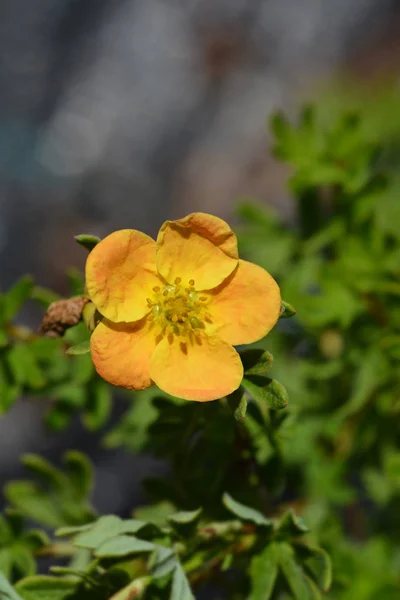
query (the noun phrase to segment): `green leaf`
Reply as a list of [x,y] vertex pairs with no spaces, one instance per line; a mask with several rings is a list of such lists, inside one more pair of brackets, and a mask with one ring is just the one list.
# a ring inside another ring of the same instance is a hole
[[[71,361],[71,377],[75,384],[83,385],[88,384],[91,380],[93,376],[94,372],[94,368],[92,360],[90,355],[86,354],[80,355],[74,357]],[[87,394],[86,388],[83,388],[85,397]]]
[[36,571],[36,561],[31,552],[28,548],[23,546],[19,544],[15,544],[12,550],[12,561],[13,571],[17,573],[16,579],[20,579],[22,577],[35,575]]
[[83,273],[78,269],[74,267],[70,267],[67,271],[67,277],[71,296],[83,296],[85,289],[85,281]]
[[168,501],[163,501],[158,503],[144,506],[140,506],[136,508],[134,512],[134,516],[144,521],[157,525],[163,525],[168,517],[176,511],[176,507]]
[[243,521],[247,521],[255,524],[259,526],[272,527],[272,521],[266,517],[260,512],[253,508],[244,505],[238,502],[231,497],[228,493],[224,493],[223,498],[223,503],[228,510]]
[[9,580],[11,579],[11,575],[13,566],[13,558],[11,553],[8,548],[0,548],[0,573],[3,573],[5,577]]
[[338,218],[328,225],[327,225],[322,229],[317,231],[313,236],[304,242],[303,250],[305,254],[311,255],[316,253],[333,242],[343,237],[345,233],[345,226],[344,221]]
[[158,578],[163,577],[173,571],[177,565],[178,560],[173,548],[169,548],[162,546],[156,546],[156,554],[154,563],[152,566],[152,574],[153,578]]
[[168,519],[167,519],[173,530],[179,537],[186,539],[190,538],[194,531],[197,525],[197,523],[202,512],[202,508],[192,511],[184,511],[178,512],[168,516]]
[[55,488],[60,489],[65,485],[65,481],[63,473],[48,461],[39,455],[27,453],[22,457],[22,464],[26,467],[43,482]]
[[271,367],[273,363],[273,358],[272,354],[267,351],[260,349],[251,349],[243,351],[239,353],[241,358],[244,370],[245,375],[264,375],[268,372]]
[[5,496],[8,501],[25,515],[33,520],[52,527],[56,527],[62,524],[63,520],[59,509],[45,491],[38,489],[35,484],[29,481],[12,481],[7,483],[4,489]]
[[77,528],[73,527],[62,528],[56,532],[56,536],[74,535],[78,534],[74,541],[75,546],[91,549],[96,549],[109,539],[117,537],[119,535],[128,533],[132,535],[136,533],[147,525],[144,521],[133,519],[122,520],[115,515],[104,515],[94,522]]
[[76,242],[86,248],[89,252],[101,241],[99,237],[93,235],[87,234],[80,234],[76,236],[75,237]]
[[246,396],[243,392],[242,395],[236,408],[234,412],[234,416],[236,420],[240,422],[241,421],[245,418],[247,409],[247,400]]
[[0,514],[0,570],[9,580],[14,581],[26,576],[36,574],[36,563],[33,554],[49,543],[48,537],[43,531],[37,530],[29,530],[24,532],[24,527],[23,517],[16,511],[9,509],[2,517]]
[[296,562],[296,558],[292,547],[288,544],[284,543],[280,543],[275,546],[276,550],[277,560],[285,578],[293,595],[296,600],[315,600],[320,597],[319,592],[306,576],[300,565]]
[[245,417],[247,409],[247,400],[246,395],[244,390],[241,386],[236,390],[228,395],[227,399],[235,418],[238,422],[242,421]]
[[171,592],[170,596],[170,600],[194,600],[194,596],[191,590],[190,585],[187,578],[184,570],[180,563],[178,563],[174,571],[173,575]]
[[250,375],[243,378],[242,385],[246,390],[255,400],[266,404],[270,409],[277,410],[284,408],[288,405],[288,394],[285,388],[277,381],[273,379],[256,375]]
[[73,413],[73,409],[66,405],[58,404],[54,404],[45,415],[45,423],[48,428],[53,431],[61,431],[67,428],[71,421]]
[[0,349],[3,348],[8,345],[9,341],[7,333],[0,327]]
[[8,292],[5,296],[5,300],[3,316],[4,322],[8,322],[14,319],[16,315],[30,296],[33,288],[33,278],[30,276],[25,276],[18,281]]
[[0,598],[6,600],[23,600],[21,596],[15,591],[1,571],[0,572]]
[[292,305],[282,300],[281,302],[280,319],[285,318],[289,318],[293,317],[296,313],[296,311]]
[[75,581],[48,576],[32,576],[24,579],[17,583],[15,587],[16,591],[26,600],[66,600],[74,596],[77,590],[77,582]]
[[235,557],[233,553],[226,553],[224,557],[220,567],[222,572],[227,571],[231,569],[235,559]]
[[[7,522],[10,529],[14,535],[14,536],[18,536],[22,534],[24,530],[24,519],[22,515],[17,511],[11,508],[7,508],[5,512],[5,516],[4,517]],[[1,527],[0,530],[1,532]]]
[[70,347],[66,350],[66,353],[70,355],[77,355],[86,354],[90,352],[90,339]]
[[74,546],[92,549],[97,548],[107,540],[110,538],[115,537],[121,532],[121,519],[114,515],[106,515],[101,517],[89,527],[85,526],[84,530],[74,539]]
[[99,314],[95,306],[92,302],[88,302],[84,307],[82,313],[82,320],[86,327],[89,332],[93,332],[96,326],[99,321]]
[[303,299],[302,316],[308,326],[318,328],[333,324],[339,323],[343,328],[348,328],[352,322],[364,309],[359,294],[351,290],[346,282],[330,275],[320,282],[321,290],[321,294],[308,295]]
[[192,511],[181,511],[173,514],[168,517],[168,521],[172,523],[180,525],[184,525],[193,523],[197,522],[202,512],[202,507]]
[[5,368],[2,363],[0,358],[0,413],[6,413],[11,407],[20,395],[20,386],[9,381],[9,377]]
[[387,477],[385,473],[382,473],[376,469],[370,468],[366,468],[362,474],[363,483],[371,499],[376,503],[383,506],[389,501],[393,493],[393,485]]
[[150,525],[142,520],[134,519],[126,519],[124,520],[120,519],[120,524],[118,533],[121,534],[125,533],[134,534],[146,527]]
[[71,409],[82,408],[84,407],[86,398],[86,391],[84,387],[78,383],[74,382],[75,383],[64,383],[53,387],[50,397],[53,399],[57,400]]
[[255,412],[250,404],[251,409],[247,414],[244,424],[251,439],[255,458],[260,466],[264,465],[274,456],[275,452],[273,445],[273,441],[268,434],[266,436],[265,423],[261,416],[258,412],[254,415]]
[[388,369],[384,354],[380,348],[374,346],[368,349],[367,353],[361,358],[358,370],[353,378],[353,392],[347,401],[336,413],[337,419],[344,419],[355,413],[361,409],[369,399],[375,390],[387,375]]
[[288,510],[280,520],[276,530],[276,534],[281,538],[290,538],[305,534],[309,529],[301,518],[296,515],[292,509]]
[[301,548],[300,553],[304,548],[306,551],[306,557],[304,563],[312,574],[316,582],[321,589],[326,592],[330,589],[332,582],[332,563],[328,553],[321,548],[301,545],[296,543],[295,549],[297,550]]
[[149,429],[152,423],[157,421],[159,413],[152,401],[152,396],[155,391],[150,389],[134,393],[133,397],[133,401],[128,411],[122,416],[121,420],[114,429],[109,432],[103,442],[107,448],[114,448],[124,444],[130,450],[136,453],[142,451],[147,445],[149,434]]
[[274,542],[267,546],[258,554],[254,556],[251,561],[250,568],[251,592],[248,600],[269,600],[272,596],[278,573],[278,567],[275,546]]
[[128,535],[121,535],[107,540],[96,549],[94,553],[97,558],[106,558],[122,557],[134,554],[153,551],[156,547],[153,543]]
[[5,322],[4,316],[5,308],[5,296],[1,291],[0,293],[0,325],[3,325]]
[[25,385],[35,389],[39,389],[45,386],[46,380],[40,368],[35,355],[29,345],[21,342],[16,342],[6,354],[6,360],[16,383],[20,385]]
[[[29,454],[24,457],[23,462],[35,475],[39,481],[36,483],[32,481],[10,481],[4,488],[5,495],[9,503],[16,508],[24,515],[38,522],[54,528],[67,525],[78,525],[93,520],[94,512],[83,493],[89,489],[89,482],[77,492],[76,483],[78,476],[77,471],[78,453],[66,454],[65,459],[67,466],[67,474],[56,468],[40,456]],[[83,476],[81,472],[80,481],[83,486]],[[82,458],[82,463],[87,459]]]
[[0,547],[5,547],[3,546],[11,542],[12,541],[14,536],[13,533],[14,533],[10,522],[6,518],[1,515],[0,516],[0,535],[1,545]]
[[33,552],[35,552],[46,545],[50,544],[50,539],[47,534],[47,533],[39,529],[33,529],[26,532],[21,535],[21,542],[29,548]]
[[76,451],[68,451],[64,456],[64,460],[66,469],[66,473],[69,479],[69,483],[74,492],[75,497],[80,501],[84,501],[88,497],[92,490],[93,484],[93,469],[90,461],[83,453]]
[[400,488],[400,453],[392,448],[387,448],[384,454],[383,460],[384,466],[384,470],[387,478],[396,488]]
[[60,296],[51,290],[38,286],[34,286],[31,293],[31,299],[37,302],[45,310],[54,302],[60,299]]
[[88,523],[83,525],[77,526],[72,526],[62,527],[56,530],[54,534],[58,537],[61,537],[74,536],[82,532],[83,532],[87,531],[93,527],[93,523]]
[[275,136],[280,140],[286,140],[291,131],[292,127],[283,113],[278,110],[271,115],[270,120],[270,127]]
[[96,379],[88,391],[88,397],[82,417],[83,424],[92,431],[97,430],[107,423],[112,407],[112,393],[110,387],[103,381]]

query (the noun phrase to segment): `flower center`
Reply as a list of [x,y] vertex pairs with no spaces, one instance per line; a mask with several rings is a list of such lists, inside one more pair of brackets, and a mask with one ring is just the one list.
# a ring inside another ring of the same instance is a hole
[[206,310],[207,297],[199,295],[195,289],[195,280],[190,280],[187,286],[183,285],[181,278],[176,278],[173,285],[168,284],[161,288],[157,286],[153,288],[154,295],[152,299],[148,298],[147,302],[151,311],[148,319],[160,326],[162,334],[174,334],[186,337],[192,333],[205,328],[205,324],[212,322],[210,316]]

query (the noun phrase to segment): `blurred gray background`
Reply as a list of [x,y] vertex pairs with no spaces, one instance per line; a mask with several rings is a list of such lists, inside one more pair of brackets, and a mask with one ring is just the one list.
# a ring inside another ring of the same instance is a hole
[[[269,156],[265,120],[276,107],[295,113],[303,99],[312,97],[316,88],[343,71],[366,80],[373,73],[397,68],[400,55],[400,8],[398,0],[56,0],[0,0],[0,289],[7,289],[20,275],[31,271],[39,283],[65,293],[65,267],[72,265],[82,268],[85,256],[71,236],[86,231],[101,236],[117,228],[133,227],[154,235],[163,220],[200,210],[229,217],[238,198],[248,195],[277,206],[285,213],[290,209],[284,186],[286,171]],[[19,456],[26,451],[40,452],[57,459],[65,446],[89,451],[98,466],[95,502],[100,511],[125,511],[142,500],[138,482],[143,474],[163,467],[145,458],[134,460],[123,452],[100,451],[95,435],[84,434],[78,424],[60,437],[44,430],[37,407],[22,401],[0,423],[0,483],[19,472]]]

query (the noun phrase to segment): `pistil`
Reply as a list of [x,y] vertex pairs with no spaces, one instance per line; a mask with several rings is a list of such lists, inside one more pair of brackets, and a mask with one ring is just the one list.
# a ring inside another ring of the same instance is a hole
[[153,289],[154,294],[153,298],[148,298],[147,302],[151,310],[148,319],[160,327],[162,334],[173,334],[184,337],[189,337],[194,334],[205,328],[205,323],[211,323],[211,317],[206,311],[207,296],[199,296],[195,289],[195,281],[190,279],[186,288],[181,278],[177,277],[173,284],[167,284],[162,288],[156,285]]

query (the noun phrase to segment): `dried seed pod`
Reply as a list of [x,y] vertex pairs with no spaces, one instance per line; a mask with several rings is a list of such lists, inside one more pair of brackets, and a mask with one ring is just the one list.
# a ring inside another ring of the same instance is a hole
[[43,318],[39,333],[48,337],[62,337],[66,330],[78,324],[82,319],[82,313],[84,308],[89,301],[89,299],[83,296],[79,296],[68,299],[61,300],[54,302],[49,306],[47,311]]

